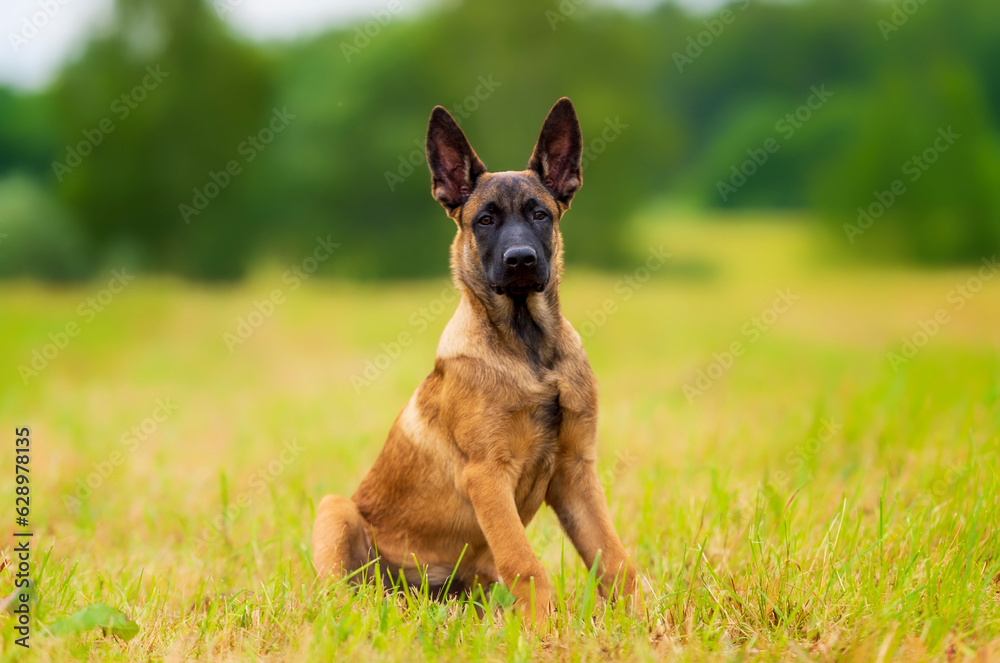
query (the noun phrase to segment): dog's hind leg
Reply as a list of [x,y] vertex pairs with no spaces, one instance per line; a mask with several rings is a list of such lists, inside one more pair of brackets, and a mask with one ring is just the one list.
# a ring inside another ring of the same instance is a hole
[[327,495],[321,501],[318,507],[312,535],[313,563],[320,575],[331,574],[337,579],[353,573],[369,562],[372,545],[371,526],[360,513],[352,500],[339,495]]

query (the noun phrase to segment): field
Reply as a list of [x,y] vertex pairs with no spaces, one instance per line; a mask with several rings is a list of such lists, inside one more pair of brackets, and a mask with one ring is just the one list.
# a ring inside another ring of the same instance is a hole
[[[504,612],[502,591],[482,619],[468,602],[435,603],[417,593],[391,595],[316,582],[308,546],[313,509],[323,493],[351,493],[374,458],[395,416],[430,367],[438,335],[455,305],[445,281],[363,286],[310,279],[295,290],[276,265],[238,286],[215,288],[141,276],[102,295],[104,283],[58,290],[28,283],[0,285],[3,443],[3,511],[13,520],[14,427],[31,426],[31,519],[36,596],[32,660],[652,660],[1000,660],[1000,280],[990,268],[925,273],[844,266],[811,235],[783,222],[748,222],[724,225],[648,224],[635,231],[636,269],[608,275],[570,269],[563,284],[563,312],[581,331],[601,386],[600,467],[619,532],[656,589],[648,621],[594,598],[593,584],[546,507],[528,529],[554,585],[557,605],[545,632],[529,634]],[[137,622],[140,632],[128,641],[95,629],[56,637],[47,627],[91,604],[109,604]],[[12,618],[0,617],[3,658],[21,659]],[[13,591],[15,564],[0,571],[1,594]],[[8,527],[0,538],[7,559],[16,543]]]

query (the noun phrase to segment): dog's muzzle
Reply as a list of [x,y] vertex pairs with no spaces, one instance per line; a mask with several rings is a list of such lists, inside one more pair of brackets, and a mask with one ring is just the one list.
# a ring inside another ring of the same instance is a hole
[[539,260],[535,248],[525,245],[511,247],[503,253],[503,278],[501,283],[493,283],[495,293],[511,296],[521,296],[534,292],[544,291],[546,278],[542,274],[544,270]]

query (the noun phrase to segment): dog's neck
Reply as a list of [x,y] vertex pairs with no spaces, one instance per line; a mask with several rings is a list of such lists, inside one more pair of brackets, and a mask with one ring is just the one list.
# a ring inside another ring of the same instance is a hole
[[563,269],[562,237],[556,228],[553,246],[553,252],[549,279],[542,291],[519,296],[511,296],[494,292],[483,277],[481,264],[472,258],[474,249],[464,242],[461,232],[456,237],[451,248],[451,262],[454,284],[469,307],[478,313],[477,317],[488,322],[489,331],[501,348],[539,368],[551,368],[558,359],[559,338],[563,331],[563,321],[558,293]]
[[551,368],[557,359],[556,352],[562,320],[558,294],[558,283],[561,275],[555,272],[543,292],[517,296],[499,295],[457,275],[456,286],[472,308],[477,309],[483,319],[487,320],[494,336],[502,347],[517,356],[522,356],[533,365],[543,368]]

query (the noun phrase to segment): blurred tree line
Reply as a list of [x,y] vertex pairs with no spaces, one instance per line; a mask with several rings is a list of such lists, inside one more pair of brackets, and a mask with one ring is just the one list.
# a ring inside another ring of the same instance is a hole
[[229,30],[223,16],[241,9],[231,0],[118,0],[114,28],[96,37],[47,90],[32,94],[0,89],[0,274],[73,280],[108,265],[127,265],[203,279],[234,279],[259,260],[296,261],[327,235],[344,247],[324,272],[360,278],[404,277],[443,273],[453,226],[430,196],[422,145],[429,111],[438,102],[453,111],[488,168],[523,169],[546,111],[558,96],[569,95],[577,105],[585,136],[585,183],[563,225],[569,260],[614,267],[628,254],[625,229],[637,210],[663,200],[695,208],[810,208],[861,257],[933,264],[972,262],[1000,247],[1000,19],[995,0],[926,1],[820,0],[775,4],[742,1],[696,17],[668,3],[642,14],[615,10],[587,0],[451,2],[413,16],[401,16],[396,0],[355,25],[294,42],[250,44]]

